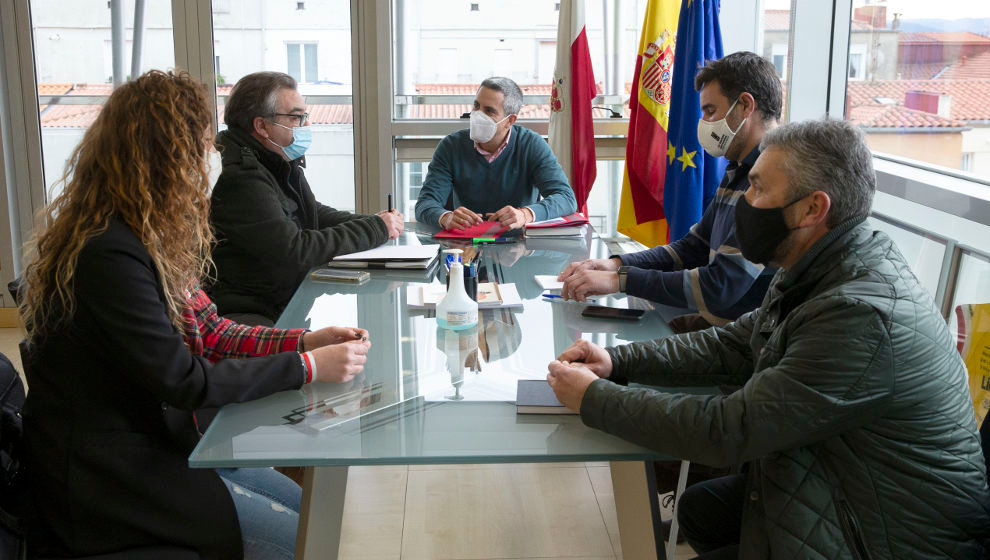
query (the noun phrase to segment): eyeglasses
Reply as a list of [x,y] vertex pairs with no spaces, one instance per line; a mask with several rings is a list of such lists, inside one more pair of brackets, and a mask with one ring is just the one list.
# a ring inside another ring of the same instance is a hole
[[288,113],[275,113],[271,116],[281,116],[292,117],[298,119],[298,126],[304,126],[306,121],[309,119],[309,112],[300,114]]

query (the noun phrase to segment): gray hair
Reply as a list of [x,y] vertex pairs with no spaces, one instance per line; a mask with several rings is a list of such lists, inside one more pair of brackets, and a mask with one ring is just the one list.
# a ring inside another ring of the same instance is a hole
[[504,95],[503,110],[506,116],[518,114],[523,104],[523,95],[521,90],[517,84],[511,79],[504,77],[492,77],[485,80],[481,83],[481,87],[500,92]]
[[826,223],[829,229],[855,217],[865,217],[869,214],[876,187],[876,181],[871,154],[861,130],[844,121],[825,119],[792,123],[773,129],[764,135],[760,146],[762,152],[774,147],[785,153],[783,168],[793,195],[791,200],[806,196],[820,189],[830,197],[831,205]]
[[278,72],[256,72],[242,77],[234,86],[224,107],[224,121],[229,127],[249,131],[253,130],[253,122],[256,117],[273,117],[277,110],[277,93],[283,89],[297,89],[297,82],[290,75]]

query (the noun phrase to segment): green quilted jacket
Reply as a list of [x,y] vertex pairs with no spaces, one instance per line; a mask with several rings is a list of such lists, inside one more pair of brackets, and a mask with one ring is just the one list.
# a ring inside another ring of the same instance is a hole
[[[761,307],[725,327],[608,349],[613,363],[612,378],[593,381],[581,404],[581,417],[588,425],[662,452],[710,465],[748,464],[740,559],[826,559],[985,558],[990,550],[990,494],[965,370],[946,325],[930,298],[890,239],[858,219],[831,230],[795,266],[777,273]],[[727,396],[696,396],[623,386],[627,381],[665,387],[734,384],[743,388]]]

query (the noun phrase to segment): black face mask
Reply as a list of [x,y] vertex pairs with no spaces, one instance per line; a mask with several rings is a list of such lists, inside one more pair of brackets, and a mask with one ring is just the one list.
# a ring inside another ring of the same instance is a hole
[[781,207],[767,208],[756,208],[748,203],[745,196],[740,196],[735,207],[736,235],[742,255],[748,260],[754,263],[768,265],[775,255],[777,249],[794,228],[790,228],[786,223],[784,215],[784,210],[805,197],[799,198]]

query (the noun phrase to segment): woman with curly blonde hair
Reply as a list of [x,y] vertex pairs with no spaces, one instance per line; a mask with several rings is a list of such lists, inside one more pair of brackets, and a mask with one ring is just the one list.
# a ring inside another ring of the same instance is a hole
[[199,436],[193,410],[258,398],[312,381],[346,381],[362,370],[370,343],[363,329],[332,327],[313,332],[244,326],[222,319],[198,285],[209,267],[210,243],[207,153],[213,141],[212,117],[203,86],[187,75],[152,71],[116,89],[68,162],[63,193],[51,203],[29,251],[20,310],[30,337],[29,393],[23,413],[26,473],[37,511],[29,539],[33,556],[68,556],[144,550],[177,545],[206,558],[292,558],[300,489],[271,469],[193,470],[186,461]]

